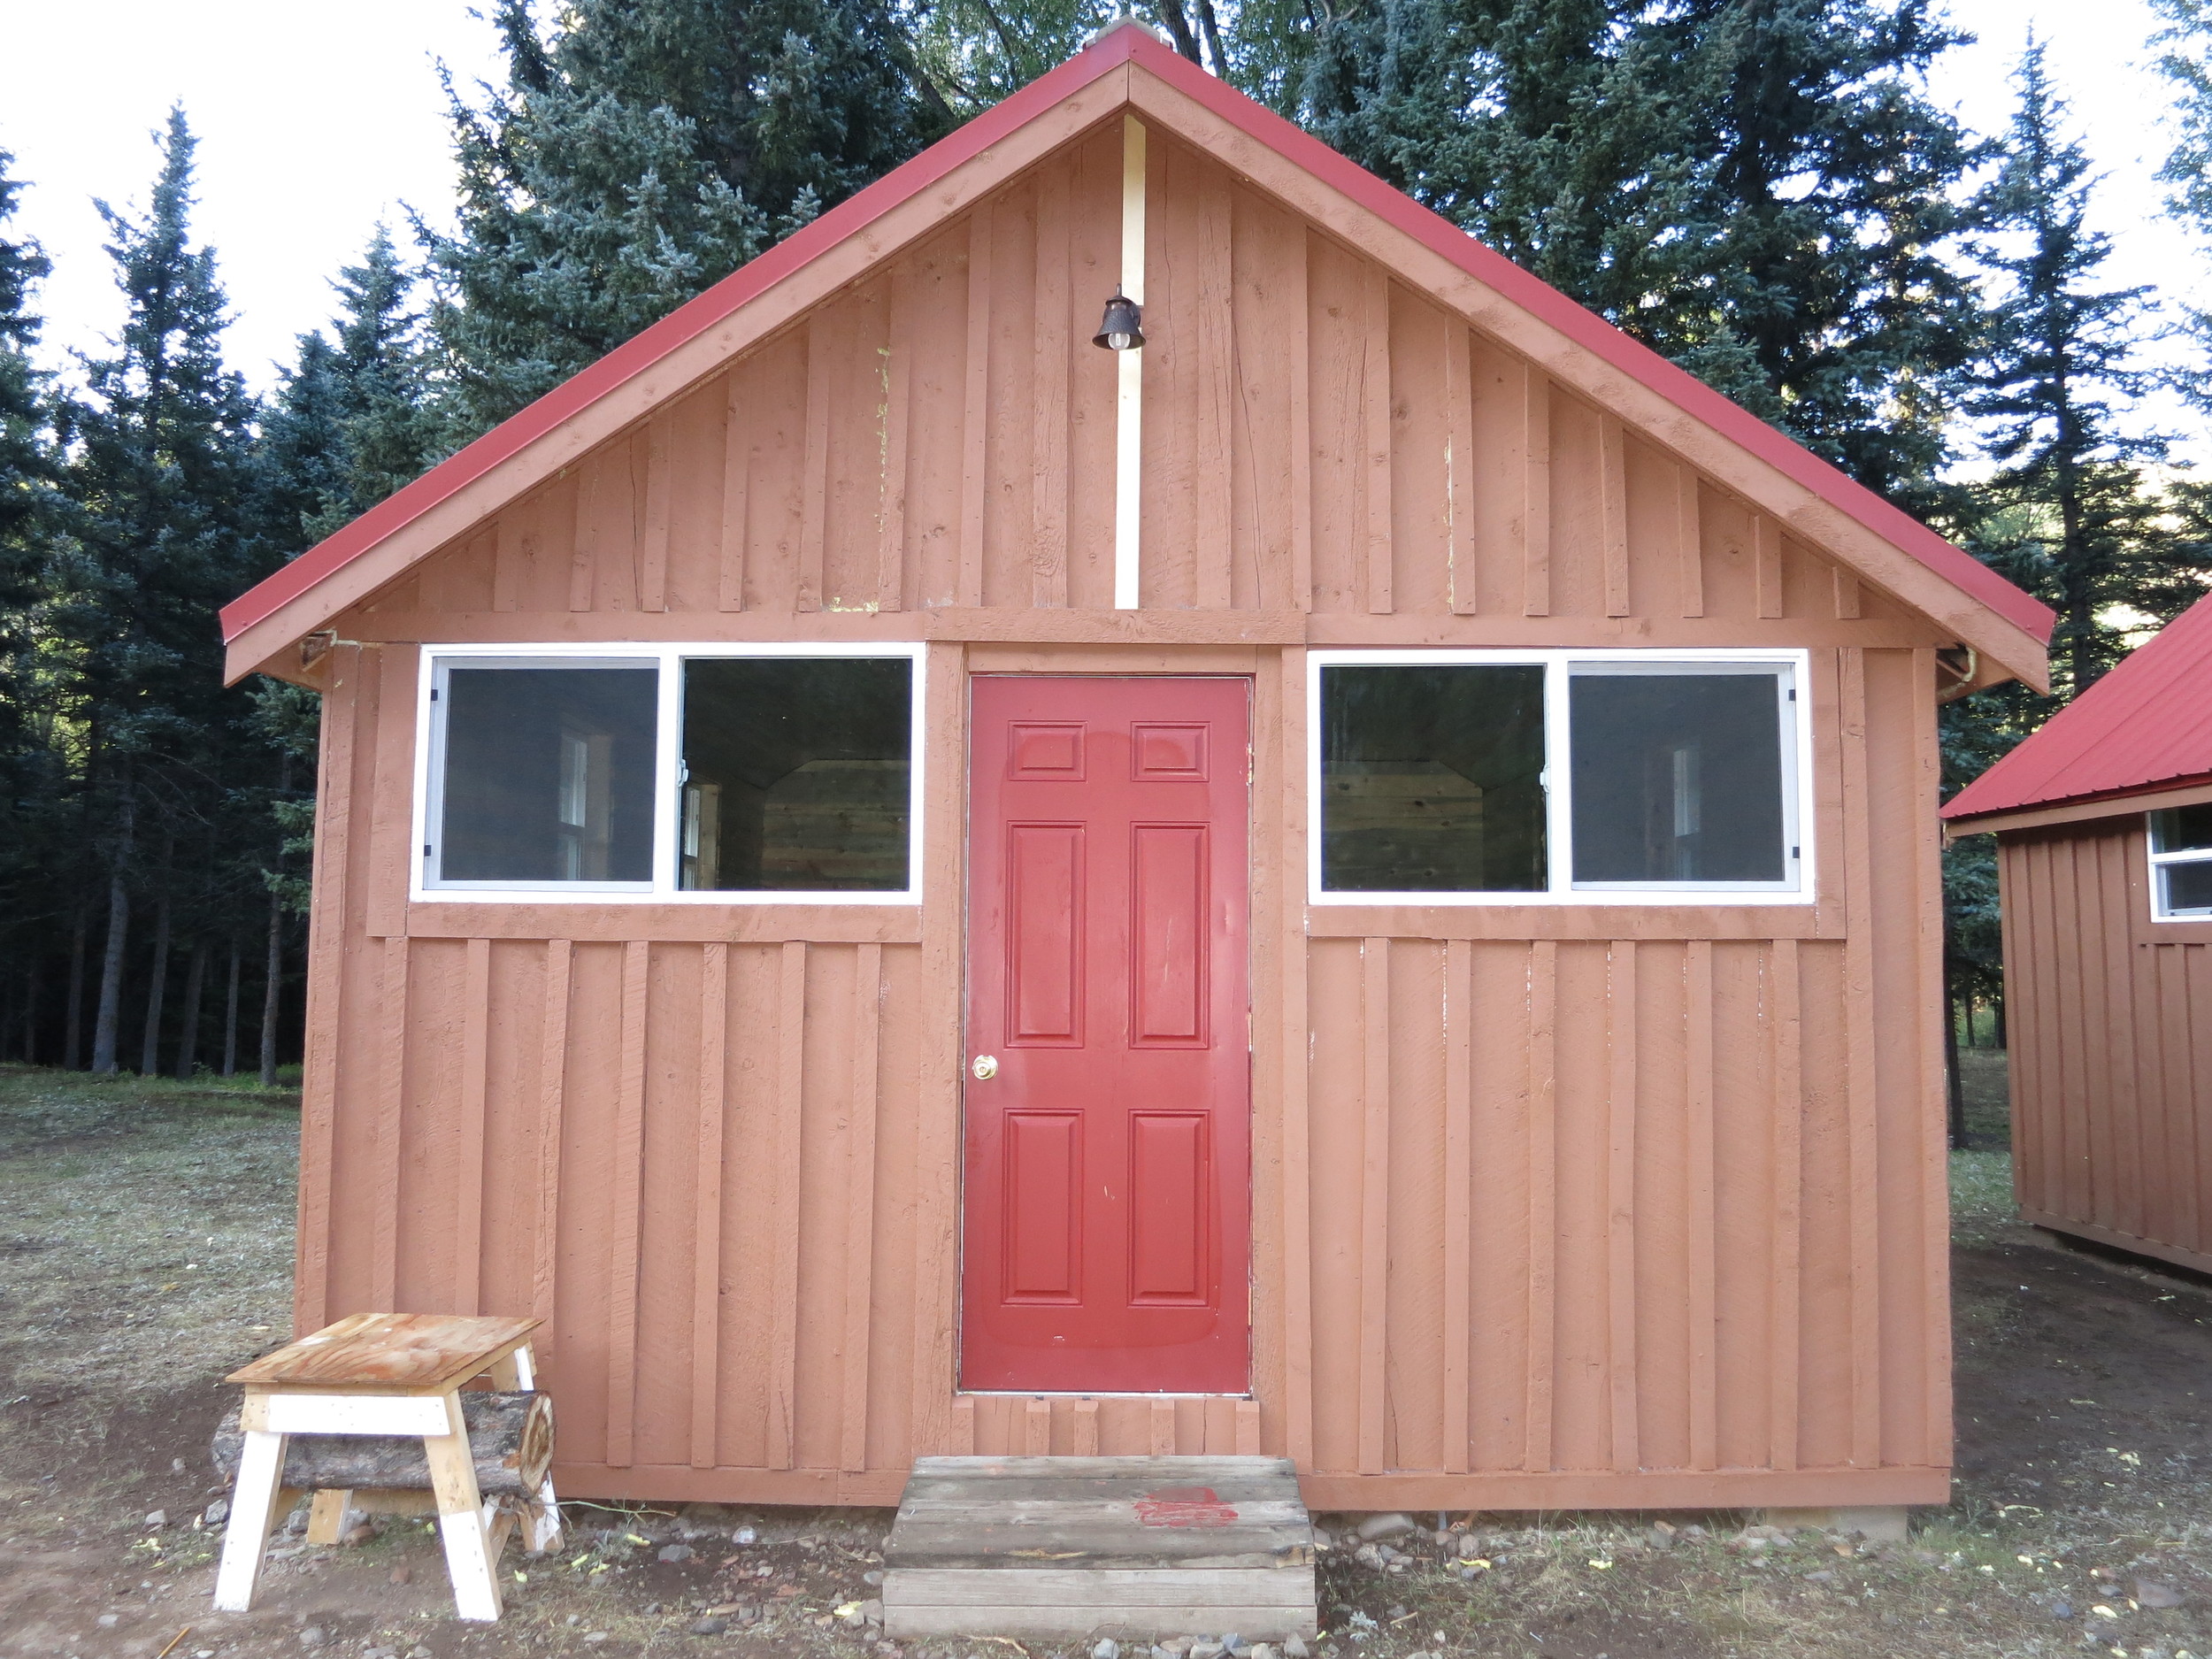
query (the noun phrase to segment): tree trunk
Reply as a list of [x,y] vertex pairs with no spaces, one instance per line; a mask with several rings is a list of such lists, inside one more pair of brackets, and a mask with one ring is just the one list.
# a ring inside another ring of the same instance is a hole
[[238,1027],[241,995],[242,958],[235,938],[230,941],[224,1046],[221,1075],[227,1078],[234,1076],[236,1071]]
[[[551,1396],[540,1392],[475,1392],[460,1394],[480,1492],[487,1498],[503,1495],[535,1496],[549,1471],[554,1448]],[[292,1437],[287,1444],[281,1485],[300,1489],[431,1489],[432,1483],[422,1439],[403,1436],[303,1435]],[[234,1408],[217,1429],[211,1449],[215,1470],[227,1481],[234,1478],[243,1438]]]
[[2008,1001],[2001,988],[1993,1001],[1993,1047],[2001,1052],[2008,1048],[2007,1012]]
[[40,968],[35,965],[27,977],[24,1027],[23,1060],[26,1064],[37,1064],[36,1055],[38,1027],[38,995],[42,978]]
[[184,996],[184,1006],[175,1074],[181,1079],[189,1080],[196,1071],[198,1042],[205,974],[209,949],[204,936],[195,940],[189,958]]
[[265,966],[265,993],[259,1044],[259,1076],[263,1086],[273,1086],[276,1081],[277,1022],[282,965],[281,936],[282,910],[279,895],[273,891],[270,895]]
[[152,1078],[160,1074],[159,1053],[168,963],[172,941],[172,906],[167,880],[168,858],[165,849],[162,864],[162,884],[157,904],[157,923],[142,1035],[140,1075]]
[[1945,1035],[1947,1084],[1947,1114],[1948,1144],[1953,1150],[1966,1148],[1967,1132],[1958,1041],[1958,1002],[1951,987],[1947,983],[1944,999],[1946,1016]]
[[88,918],[86,908],[81,902],[73,919],[65,1025],[64,1067],[73,1071],[80,1068],[83,1059],[81,1012],[88,937]]
[[111,868],[108,897],[109,917],[93,1040],[91,1069],[96,1074],[112,1075],[118,1071],[117,1048],[119,1026],[123,968],[128,919],[129,902],[124,879],[122,856],[119,853]]

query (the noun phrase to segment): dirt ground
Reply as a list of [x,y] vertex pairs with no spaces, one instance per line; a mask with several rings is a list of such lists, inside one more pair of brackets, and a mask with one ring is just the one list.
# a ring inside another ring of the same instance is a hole
[[[280,1540],[252,1615],[209,1612],[216,1533],[197,1517],[219,1494],[205,1447],[226,1396],[216,1379],[281,1336],[287,1317],[296,1117],[288,1097],[224,1083],[191,1087],[0,1069],[0,1655],[261,1659],[323,1651],[363,1659],[546,1655],[841,1655],[846,1659],[953,1659],[1054,1652],[979,1636],[898,1649],[865,1624],[886,1512],[569,1508],[570,1535],[556,1556],[507,1555],[509,1616],[491,1629],[454,1620],[434,1538],[419,1521],[393,1522],[364,1544],[327,1550]],[[1815,1533],[1776,1536],[1738,1516],[1466,1516],[1409,1517],[1417,1525],[1362,1552],[1349,1517],[1323,1517],[1323,1635],[1313,1652],[1342,1659],[1459,1655],[1594,1659],[2116,1654],[2126,1659],[2212,1659],[2212,1471],[2200,1393],[2212,1389],[2212,1284],[2060,1243],[2012,1220],[2001,1118],[2001,1056],[1985,1053],[1968,1069],[1977,1149],[1955,1156],[1959,1479],[1950,1509],[1917,1515],[1908,1543],[1874,1546]]]

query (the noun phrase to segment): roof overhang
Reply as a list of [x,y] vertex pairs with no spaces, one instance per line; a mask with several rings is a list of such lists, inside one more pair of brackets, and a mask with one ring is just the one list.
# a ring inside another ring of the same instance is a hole
[[1300,129],[1183,59],[1136,25],[1121,27],[674,311],[273,574],[222,611],[230,680],[257,670],[301,679],[300,641],[521,495],[703,380],[900,250],[922,239],[1021,171],[1127,108],[1174,133],[1419,290],[1694,467],[1721,474],[1755,507],[1977,652],[1990,684],[2008,674],[2045,690],[2051,611],[1989,569],[1788,437]]
[[2150,784],[2139,788],[1944,820],[1946,839],[1984,833],[2051,827],[2142,814],[2157,810],[2212,803],[2212,774]]

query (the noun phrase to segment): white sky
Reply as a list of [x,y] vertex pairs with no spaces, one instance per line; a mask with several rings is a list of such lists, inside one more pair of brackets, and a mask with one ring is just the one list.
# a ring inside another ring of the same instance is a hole
[[[229,357],[257,387],[267,387],[299,332],[325,321],[334,308],[329,277],[357,255],[380,217],[404,234],[403,203],[436,218],[445,214],[453,174],[434,60],[444,59],[465,85],[495,73],[492,33],[463,0],[386,0],[373,8],[317,0],[13,0],[0,69],[0,147],[15,152],[14,175],[28,182],[12,230],[42,242],[56,269],[41,295],[49,361],[65,364],[68,349],[94,349],[118,326],[119,308],[91,197],[142,206],[156,159],[148,135],[179,100],[201,137],[197,239],[214,246],[236,319],[228,334]],[[2166,147],[2163,83],[2144,65],[2155,20],[2145,0],[1949,0],[1952,17],[1980,42],[1949,55],[1935,93],[1982,132],[1999,130],[2011,108],[2008,77],[2031,26],[2050,44],[2049,62],[2107,178],[2099,217],[2117,244],[2111,276],[2178,296],[2200,291],[2210,265],[2162,213],[2154,173]],[[2178,405],[2164,402],[2150,415],[2173,430],[2190,429]]]

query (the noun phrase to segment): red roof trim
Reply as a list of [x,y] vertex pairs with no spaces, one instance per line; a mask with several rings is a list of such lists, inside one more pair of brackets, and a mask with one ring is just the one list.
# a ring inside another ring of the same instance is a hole
[[1132,61],[1379,216],[1847,514],[1993,612],[2043,642],[2050,636],[2054,613],[1979,562],[1755,416],[1285,119],[1175,54],[1138,25],[1116,27],[1092,46],[984,113],[642,332],[257,585],[220,613],[225,639],[231,640],[550,431],[557,425],[711,326],[831,247],[917,195],[1024,124],[1117,67]]

